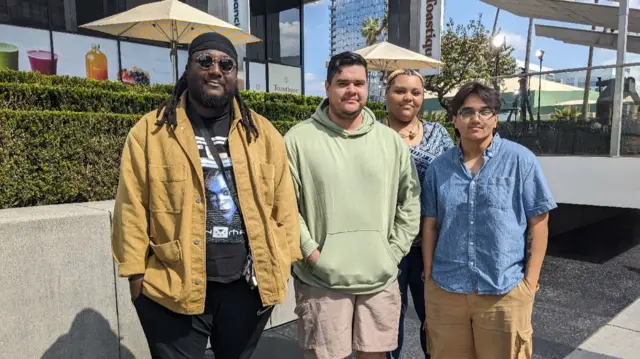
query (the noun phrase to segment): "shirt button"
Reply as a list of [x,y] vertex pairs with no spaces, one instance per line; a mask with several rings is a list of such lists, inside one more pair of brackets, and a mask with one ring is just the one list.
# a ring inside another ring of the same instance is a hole
[[201,281],[198,279],[197,278],[194,282],[195,285],[200,285]]
[[200,240],[199,239],[195,239],[194,242],[195,245],[199,245],[200,244]]
[[474,223],[473,219],[471,222],[470,220],[470,224],[474,224]]
[[473,260],[472,262],[471,260],[470,265],[473,266],[474,264]]

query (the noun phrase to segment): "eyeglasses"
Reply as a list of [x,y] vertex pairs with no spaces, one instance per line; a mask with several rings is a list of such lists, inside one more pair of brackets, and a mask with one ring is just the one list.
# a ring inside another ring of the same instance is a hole
[[484,121],[488,120],[495,115],[495,111],[488,108],[484,108],[478,111],[471,108],[464,108],[459,110],[457,114],[461,119],[467,121],[474,117],[477,113],[480,120]]
[[211,55],[207,54],[200,54],[194,59],[203,70],[208,70],[215,64],[213,63],[217,64],[220,70],[225,73],[229,73],[236,67],[236,63],[232,59],[228,58],[214,59]]

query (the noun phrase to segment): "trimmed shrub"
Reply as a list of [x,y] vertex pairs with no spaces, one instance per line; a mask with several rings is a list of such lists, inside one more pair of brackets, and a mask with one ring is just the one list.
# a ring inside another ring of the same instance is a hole
[[[23,207],[39,205],[108,200],[114,198],[117,185],[121,152],[129,129],[140,119],[138,115],[119,115],[104,113],[83,113],[48,111],[22,111],[0,110],[0,192],[0,208]],[[298,122],[276,121],[272,124],[283,134]]]
[[[135,93],[136,94],[154,94],[167,96],[172,93],[173,86],[161,84],[150,86],[125,84],[120,82],[91,80],[85,78],[60,75],[46,75],[36,72],[29,72],[0,69],[0,84],[24,84],[60,87],[66,90],[70,88],[75,89],[84,89],[101,91]],[[293,103],[293,104],[317,107],[323,98],[318,96],[306,96],[286,94],[261,92],[245,90],[241,93],[246,102],[253,102]],[[384,105],[379,103],[370,102],[366,105],[374,111],[384,111]],[[0,88],[0,93],[9,90],[6,88]]]

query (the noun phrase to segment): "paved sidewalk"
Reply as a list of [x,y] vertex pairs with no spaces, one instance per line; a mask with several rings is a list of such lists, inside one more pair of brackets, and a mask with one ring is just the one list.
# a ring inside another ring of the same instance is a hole
[[575,351],[564,359],[635,359],[640,358],[640,299],[638,299],[615,317],[612,321],[600,329],[592,336],[579,346]]

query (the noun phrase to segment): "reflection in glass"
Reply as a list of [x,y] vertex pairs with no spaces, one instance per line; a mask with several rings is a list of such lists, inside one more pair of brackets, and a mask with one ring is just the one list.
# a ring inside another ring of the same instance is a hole
[[279,16],[279,51],[280,57],[279,61],[285,64],[296,66],[301,66],[300,55],[300,12],[298,8],[293,8],[281,12],[274,16]]

